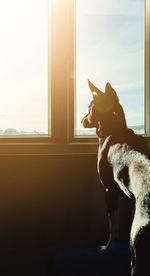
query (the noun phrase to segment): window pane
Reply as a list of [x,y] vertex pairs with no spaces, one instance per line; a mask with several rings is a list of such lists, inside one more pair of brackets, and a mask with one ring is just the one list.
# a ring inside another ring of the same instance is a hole
[[21,135],[25,136],[48,135],[48,0],[0,0],[0,36],[1,40],[0,45],[0,135]]
[[91,100],[91,96],[87,81],[89,79],[104,92],[106,82],[110,82],[111,84],[117,92],[121,103],[124,109],[128,125],[134,129],[136,133],[144,133],[144,4],[144,0],[87,0],[76,0],[76,94],[75,135],[91,135],[95,134],[95,129],[84,129],[80,123],[83,116],[87,113],[88,105]]

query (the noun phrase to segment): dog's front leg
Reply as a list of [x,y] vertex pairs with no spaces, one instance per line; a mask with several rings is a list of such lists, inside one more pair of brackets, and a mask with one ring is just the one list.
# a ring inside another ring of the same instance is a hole
[[113,243],[118,241],[119,239],[119,209],[116,209],[108,213],[109,230],[109,234],[108,247],[110,243]]
[[108,213],[109,233],[109,237],[106,246],[101,246],[100,249],[110,251],[108,250],[112,250],[118,241],[119,239],[119,204],[118,206],[119,189],[118,185],[115,181],[113,175],[112,167],[108,164],[107,154],[105,154],[105,147],[104,149],[100,149],[98,156],[98,170],[100,181],[104,187],[105,191],[105,197],[106,205]]
[[118,195],[111,191],[111,192],[106,189],[106,203],[108,211],[108,217],[109,235],[108,240],[106,245],[105,246],[101,246],[100,249],[103,250],[107,251],[111,251],[115,249],[116,244],[118,244],[119,238],[119,216],[118,199]]

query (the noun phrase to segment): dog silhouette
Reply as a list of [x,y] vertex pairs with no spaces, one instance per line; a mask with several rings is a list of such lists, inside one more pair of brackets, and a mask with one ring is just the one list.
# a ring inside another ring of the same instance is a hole
[[102,183],[105,189],[105,195],[108,212],[109,222],[109,239],[106,245],[101,247],[102,250],[109,251],[113,251],[114,244],[118,241],[119,237],[118,230],[118,197],[121,190],[130,198],[134,208],[134,212],[130,235],[131,261],[131,276],[146,276],[149,270],[150,232],[150,161],[147,146],[143,137],[134,133],[127,125],[124,112],[117,95],[115,91],[108,82],[105,87],[105,92],[100,91],[100,90],[88,80],[89,87],[92,93],[93,99],[88,108],[88,114],[86,114],[82,120],[82,123],[85,128],[96,128],[96,132],[99,140],[98,159],[97,165],[100,182]]

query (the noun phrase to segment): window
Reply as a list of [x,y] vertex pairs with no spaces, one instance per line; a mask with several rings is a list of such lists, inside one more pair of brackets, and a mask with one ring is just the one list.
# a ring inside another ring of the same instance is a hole
[[[10,0],[4,1],[0,0],[0,20],[5,23],[6,31],[1,27],[1,35],[5,44],[1,44],[1,60],[8,61],[0,65],[1,76],[0,89],[4,104],[0,104],[1,121],[0,126],[1,134],[8,130],[7,137],[1,135],[0,142],[0,153],[19,154],[45,154],[67,152],[97,152],[97,140],[93,131],[83,129],[80,121],[87,111],[91,97],[87,82],[88,78],[103,90],[107,81],[111,82],[119,95],[120,101],[124,108],[129,126],[134,127],[135,131],[150,134],[149,57],[149,42],[150,2],[146,0],[108,0],[104,1],[100,0]],[[13,48],[8,44],[8,54],[2,55],[2,45],[6,47],[7,41],[11,41]],[[8,5],[11,11],[7,21],[4,15],[4,11],[7,16]],[[21,123],[15,122],[14,117],[18,117]],[[5,124],[9,116],[11,124]],[[10,78],[9,82],[4,82],[5,78]],[[13,131],[19,132],[19,138]],[[4,96],[1,92],[6,91]],[[2,116],[6,114],[7,118]]]
[[46,136],[50,135],[48,125],[48,4],[49,0],[0,0],[0,35],[1,39],[0,48],[0,137],[9,136]]
[[132,128],[136,133],[145,134],[144,119],[144,44],[145,10],[145,1],[143,0],[86,0],[76,0],[76,111],[75,118],[76,116],[75,135],[95,135],[95,129],[84,129],[81,125],[80,120],[87,111],[87,107],[91,97],[87,83],[87,79],[89,79],[99,87],[103,91],[105,91],[105,84],[109,81],[117,92],[121,103],[124,109],[128,126]]

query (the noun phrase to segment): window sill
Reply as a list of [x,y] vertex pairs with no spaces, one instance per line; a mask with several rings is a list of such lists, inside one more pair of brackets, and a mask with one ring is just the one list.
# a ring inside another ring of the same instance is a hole
[[[83,138],[85,139],[79,138],[75,139],[75,137],[71,142],[67,143],[61,143],[60,140],[57,144],[49,138],[41,138],[34,140],[36,139],[30,138],[24,138],[20,139],[14,138],[15,139],[11,138],[4,139],[3,137],[3,142],[1,139],[0,142],[0,156],[5,156],[26,155],[55,155],[60,154],[58,155],[65,154],[97,154],[98,148],[98,140],[94,138],[93,139]],[[145,136],[146,142],[148,146],[149,151],[150,149],[150,138],[149,136]]]
[[15,142],[11,143],[11,141],[9,142],[0,143],[0,156],[4,156],[25,155],[43,155],[64,154],[96,154],[98,149],[98,142],[91,143],[89,142],[82,142],[63,144],[59,143],[47,142],[37,142],[35,143],[31,141],[29,142],[18,142],[20,143]]

